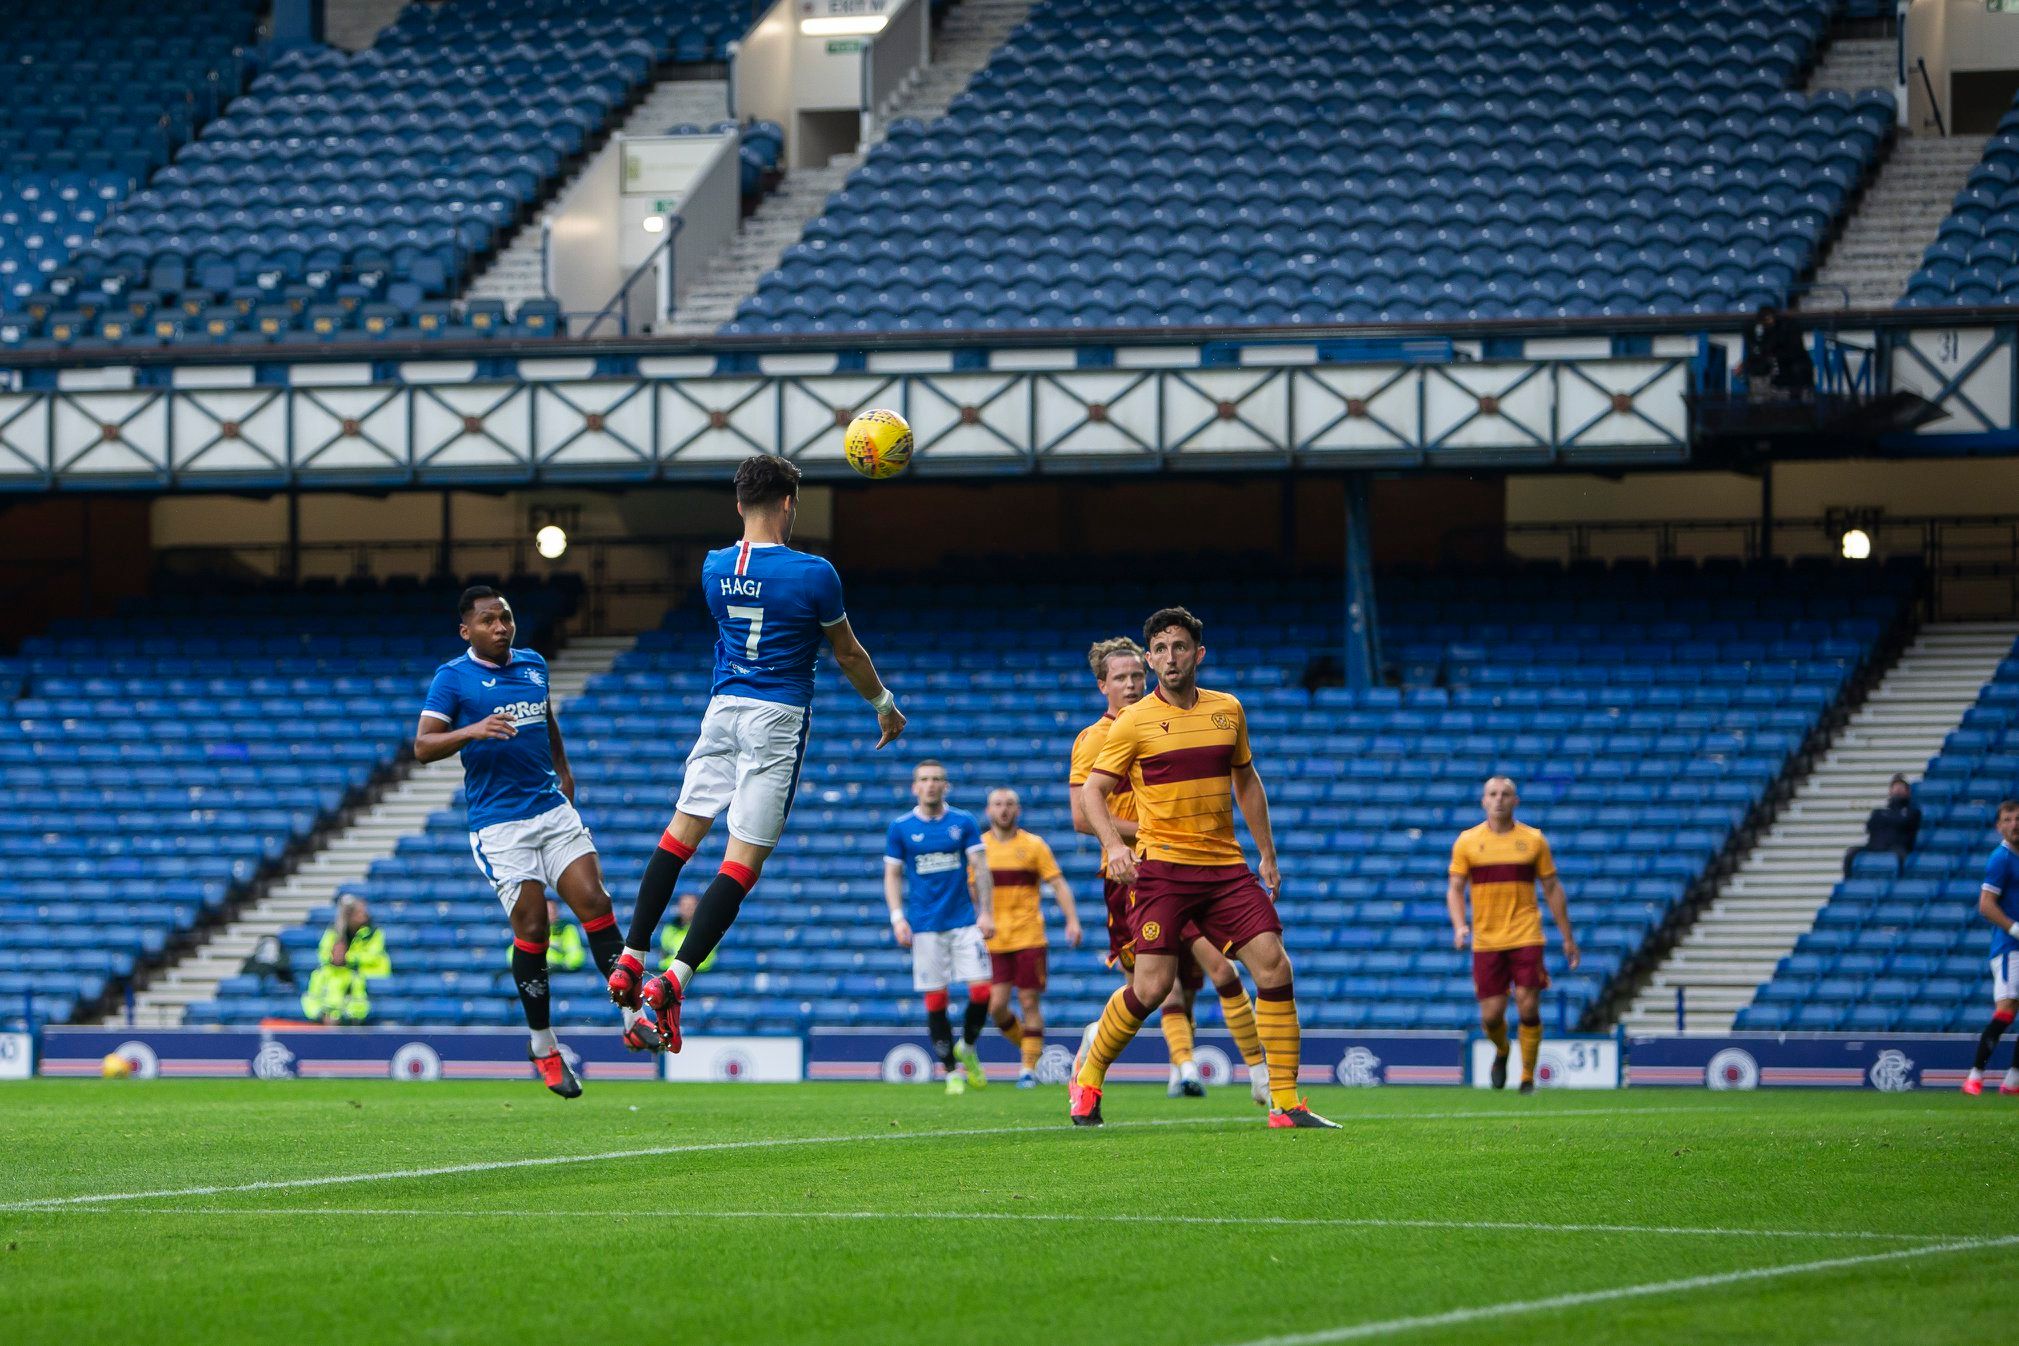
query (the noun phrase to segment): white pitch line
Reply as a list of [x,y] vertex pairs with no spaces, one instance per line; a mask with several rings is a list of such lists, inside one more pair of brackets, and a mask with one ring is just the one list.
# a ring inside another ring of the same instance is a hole
[[1932,1256],[2019,1245],[2019,1234],[1999,1237],[1963,1239],[1933,1245],[1638,1284],[1593,1291],[1471,1307],[1430,1314],[1361,1323],[1310,1332],[1274,1336],[1242,1342],[1237,1346],[1316,1346],[1395,1335],[1426,1329],[1454,1327],[1481,1321],[1598,1304]]
[[412,1218],[609,1219],[642,1216],[696,1220],[1020,1222],[1363,1229],[1412,1229],[1491,1232],[1782,1239],[1830,1239],[1936,1243],[1966,1240],[1976,1236],[1872,1231],[1491,1221],[1369,1217],[1219,1216],[1053,1212],[705,1210],[658,1209],[643,1211],[577,1209],[284,1207],[126,1207],[117,1212],[99,1205],[44,1208],[24,1213]]
[[[536,1167],[704,1153],[820,1145],[1020,1135],[1058,1135],[1073,1134],[1063,1123],[1043,1126],[1020,1126],[688,1143],[592,1153],[475,1162],[410,1169],[146,1191],[37,1198],[0,1203],[0,1212],[57,1208],[65,1206],[308,1188],[491,1172]],[[1662,1113],[1707,1113],[1711,1110],[1697,1107],[1457,1111],[1435,1113],[1354,1115],[1340,1120],[1354,1122],[1400,1122],[1483,1119],[1518,1120],[1537,1117],[1590,1117]],[[1106,1129],[1171,1127],[1193,1125],[1259,1125],[1254,1117],[1229,1116],[1108,1122]]]

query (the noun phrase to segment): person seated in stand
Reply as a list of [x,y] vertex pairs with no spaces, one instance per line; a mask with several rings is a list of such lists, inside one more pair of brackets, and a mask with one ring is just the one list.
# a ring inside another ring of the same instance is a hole
[[364,899],[347,894],[339,900],[336,916],[318,945],[318,965],[300,1002],[305,1018],[324,1023],[363,1023],[370,1015],[367,979],[391,975],[391,965],[382,932],[372,925]]
[[284,947],[275,935],[267,935],[260,938],[240,969],[241,974],[259,978],[259,988],[262,993],[269,993],[280,986],[292,991],[296,985],[289,958]]
[[1903,867],[1905,858],[1914,849],[1922,817],[1921,810],[1912,800],[1911,786],[1904,774],[1895,774],[1890,781],[1888,803],[1870,812],[1866,824],[1867,839],[1863,844],[1846,851],[1842,872],[1847,879],[1851,876],[1854,860],[1861,854],[1891,854]]
[[1744,367],[1752,396],[1773,399],[1808,398],[1813,392],[1815,375],[1813,363],[1803,342],[1803,335],[1786,314],[1771,305],[1761,305],[1747,333]]

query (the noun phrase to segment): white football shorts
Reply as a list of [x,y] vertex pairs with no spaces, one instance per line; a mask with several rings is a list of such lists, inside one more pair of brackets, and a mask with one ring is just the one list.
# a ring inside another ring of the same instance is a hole
[[711,699],[689,756],[676,807],[681,813],[712,820],[727,810],[729,834],[747,844],[771,847],[779,842],[798,782],[806,748],[810,716],[804,708],[750,698],[718,696]]
[[2019,999],[2019,954],[2008,952],[1990,957],[1989,962],[1993,984],[1993,1001]]
[[921,992],[946,989],[955,984],[970,985],[990,982],[991,965],[982,936],[974,924],[942,932],[914,932],[912,947],[914,990]]
[[564,804],[531,818],[493,824],[470,834],[471,851],[482,873],[493,886],[508,915],[514,909],[522,882],[535,881],[557,893],[560,875],[581,856],[597,853],[593,838],[572,805]]

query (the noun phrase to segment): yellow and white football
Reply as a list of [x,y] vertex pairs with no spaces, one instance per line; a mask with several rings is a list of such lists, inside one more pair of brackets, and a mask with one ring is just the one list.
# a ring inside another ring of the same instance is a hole
[[849,424],[845,433],[844,450],[849,465],[863,476],[877,480],[887,479],[901,473],[909,463],[913,449],[913,433],[905,419],[894,411],[872,408],[859,414]]

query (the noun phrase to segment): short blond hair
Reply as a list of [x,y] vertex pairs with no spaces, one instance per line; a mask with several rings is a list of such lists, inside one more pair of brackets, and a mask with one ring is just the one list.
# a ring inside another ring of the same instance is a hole
[[1090,668],[1097,680],[1107,677],[1107,661],[1114,656],[1127,656],[1146,661],[1143,649],[1133,638],[1121,636],[1093,643],[1088,652],[1088,661]]

